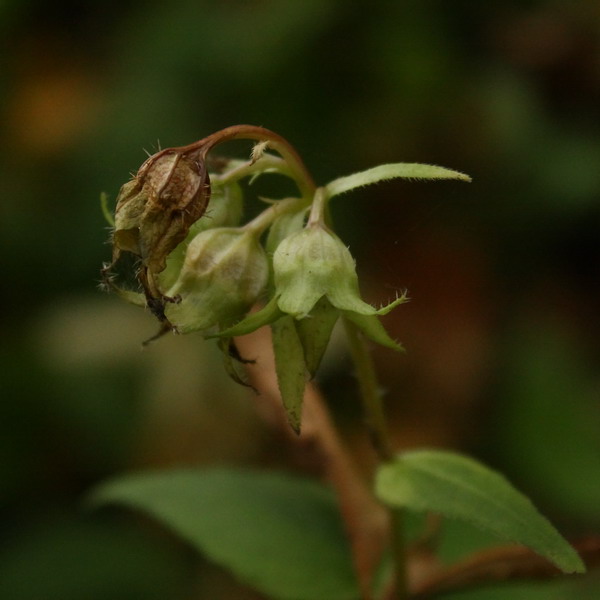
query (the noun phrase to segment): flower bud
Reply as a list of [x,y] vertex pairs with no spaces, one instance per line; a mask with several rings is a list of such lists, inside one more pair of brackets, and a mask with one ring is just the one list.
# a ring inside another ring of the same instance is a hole
[[348,249],[338,237],[319,222],[309,224],[305,229],[286,238],[278,245],[273,258],[274,279],[279,309],[297,318],[306,317],[320,299],[325,296],[337,309],[352,311],[362,314],[374,314],[378,312],[375,308],[361,300],[358,287],[358,280],[355,269],[355,263]]
[[189,244],[199,233],[208,229],[219,227],[233,227],[238,225],[242,217],[243,207],[243,195],[239,184],[234,182],[218,186],[211,191],[210,208],[206,211],[206,217],[200,219],[191,225],[186,239],[177,246],[167,257],[166,268],[159,274],[158,278],[160,289],[166,290],[173,286],[178,277],[184,262],[186,251]]
[[268,264],[266,254],[257,239],[255,233],[238,228],[214,228],[199,233],[189,244],[180,274],[176,282],[168,292],[170,296],[181,300],[177,303],[168,303],[165,308],[165,313],[170,322],[182,333],[208,329],[215,326],[227,326],[244,316],[256,301],[266,286],[268,275]]

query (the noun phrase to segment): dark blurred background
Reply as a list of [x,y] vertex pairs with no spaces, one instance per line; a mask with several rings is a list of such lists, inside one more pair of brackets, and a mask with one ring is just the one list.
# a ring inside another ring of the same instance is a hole
[[[339,233],[356,256],[365,297],[377,304],[408,288],[412,301],[386,318],[387,327],[407,348],[406,356],[376,350],[398,447],[430,445],[465,450],[507,473],[568,536],[600,529],[600,241],[600,4],[595,0],[454,0],[268,0],[211,2],[200,0],[94,2],[7,0],[1,4],[0,238],[2,262],[0,458],[0,596],[7,600],[259,598],[163,531],[128,515],[87,513],[80,507],[84,493],[100,480],[135,468],[222,462],[262,464],[277,447],[254,411],[252,397],[221,374],[217,350],[198,336],[168,337],[141,353],[140,342],[155,331],[151,316],[96,291],[101,263],[109,258],[108,232],[98,204],[100,191],[112,197],[145,158],[145,150],[186,144],[231,124],[250,123],[276,130],[294,144],[319,183],[385,162],[429,162],[470,173],[474,183],[386,183],[342,197],[332,206]],[[339,345],[331,351],[320,380],[358,461],[366,451],[348,359]],[[600,580],[590,579],[463,594],[454,598],[597,598]]]

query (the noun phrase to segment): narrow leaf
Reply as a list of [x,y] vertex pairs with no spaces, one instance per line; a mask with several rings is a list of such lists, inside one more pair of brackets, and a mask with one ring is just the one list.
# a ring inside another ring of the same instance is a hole
[[296,329],[304,351],[304,355],[307,369],[311,377],[314,377],[328,345],[333,329],[340,313],[324,296],[314,307],[310,313],[306,318],[295,321]]
[[378,315],[363,315],[350,311],[343,311],[344,318],[355,324],[361,331],[364,335],[376,343],[388,348],[399,351],[404,351],[403,346],[391,338],[380,321]]
[[273,347],[275,356],[275,362],[278,384],[289,423],[296,433],[300,434],[303,398],[306,382],[306,370],[304,354],[304,350],[301,343],[292,317],[286,316],[281,318],[272,324]]
[[353,573],[351,558],[334,498],[327,489],[312,481],[282,474],[247,470],[218,468],[201,470],[183,470],[149,473],[127,476],[102,485],[91,496],[92,505],[119,504],[143,511],[163,523],[216,563],[232,571],[240,580],[275,600],[358,600],[359,594]]
[[240,321],[236,324],[221,331],[219,333],[206,336],[207,339],[214,338],[230,338],[248,334],[278,319],[282,314],[277,305],[277,298],[273,297],[263,308],[256,312],[251,314]]
[[463,519],[504,539],[527,546],[556,565],[560,569],[566,573],[585,572],[585,567],[579,556],[550,523],[547,519],[540,514],[527,497],[518,491],[500,474],[472,459],[455,453],[433,450],[419,450],[402,454],[393,462],[382,466],[377,473],[376,494],[387,505],[440,513],[448,517]]
[[250,384],[248,382],[243,371],[239,369],[240,363],[253,363],[252,359],[247,359],[239,355],[237,348],[232,338],[220,338],[217,345],[221,351],[224,369],[228,376],[235,382],[243,386],[251,388],[256,393],[258,393],[256,389]]
[[466,174],[453,170],[437,166],[417,163],[393,163],[378,166],[367,170],[334,180],[325,186],[327,196],[331,197],[345,193],[354,189],[362,187],[383,181],[399,178],[417,180],[452,179],[470,182],[471,178]]

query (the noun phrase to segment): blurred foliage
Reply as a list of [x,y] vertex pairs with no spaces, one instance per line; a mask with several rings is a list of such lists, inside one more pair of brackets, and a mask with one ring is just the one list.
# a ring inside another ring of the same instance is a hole
[[[380,303],[407,287],[413,302],[386,318],[391,331],[409,350],[405,359],[384,351],[377,353],[399,447],[426,445],[453,447],[476,453],[523,483],[536,503],[568,533],[583,533],[599,523],[600,439],[599,367],[600,151],[600,7],[595,0],[495,0],[484,3],[432,0],[305,0],[101,2],[7,0],[0,5],[1,53],[0,250],[3,260],[0,419],[1,596],[9,599],[255,597],[206,565],[191,561],[187,551],[145,524],[136,527],[108,516],[82,516],[78,507],[82,493],[107,475],[147,465],[278,462],[279,452],[244,393],[222,376],[214,348],[195,337],[165,340],[140,354],[138,343],[154,331],[152,319],[95,292],[100,265],[109,255],[98,196],[104,190],[112,197],[153,148],[188,143],[224,126],[244,122],[270,127],[294,143],[319,183],[384,162],[429,162],[459,169],[475,177],[472,186],[388,184],[365,190],[333,208],[341,235],[354,249],[370,300]],[[344,353],[331,353],[321,378],[359,461],[365,461],[366,445],[344,397],[354,389]],[[600,583],[590,580],[459,595],[466,600],[594,597]]]

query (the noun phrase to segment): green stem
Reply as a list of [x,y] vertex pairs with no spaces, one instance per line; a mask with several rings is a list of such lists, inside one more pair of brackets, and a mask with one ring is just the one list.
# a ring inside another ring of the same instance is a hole
[[287,163],[281,158],[267,153],[256,161],[235,162],[233,168],[220,174],[211,174],[211,183],[221,185],[237,181],[246,177],[253,176],[265,171],[275,172],[294,178],[294,175],[289,168]]
[[324,223],[327,199],[324,188],[317,188],[315,192],[308,221],[308,225],[320,224]]
[[245,224],[242,228],[256,234],[260,234],[274,222],[279,217],[287,213],[298,211],[306,207],[306,203],[303,199],[295,198],[290,198],[279,200],[263,211],[252,220]]
[[[394,457],[394,452],[383,407],[383,402],[372,357],[365,340],[356,326],[345,318],[344,323],[351,354],[356,371],[365,418],[373,446],[381,463],[390,462]],[[406,564],[406,549],[403,531],[404,511],[400,509],[390,509],[391,525],[391,548],[395,567],[396,587],[396,600],[404,600],[408,599]]]

